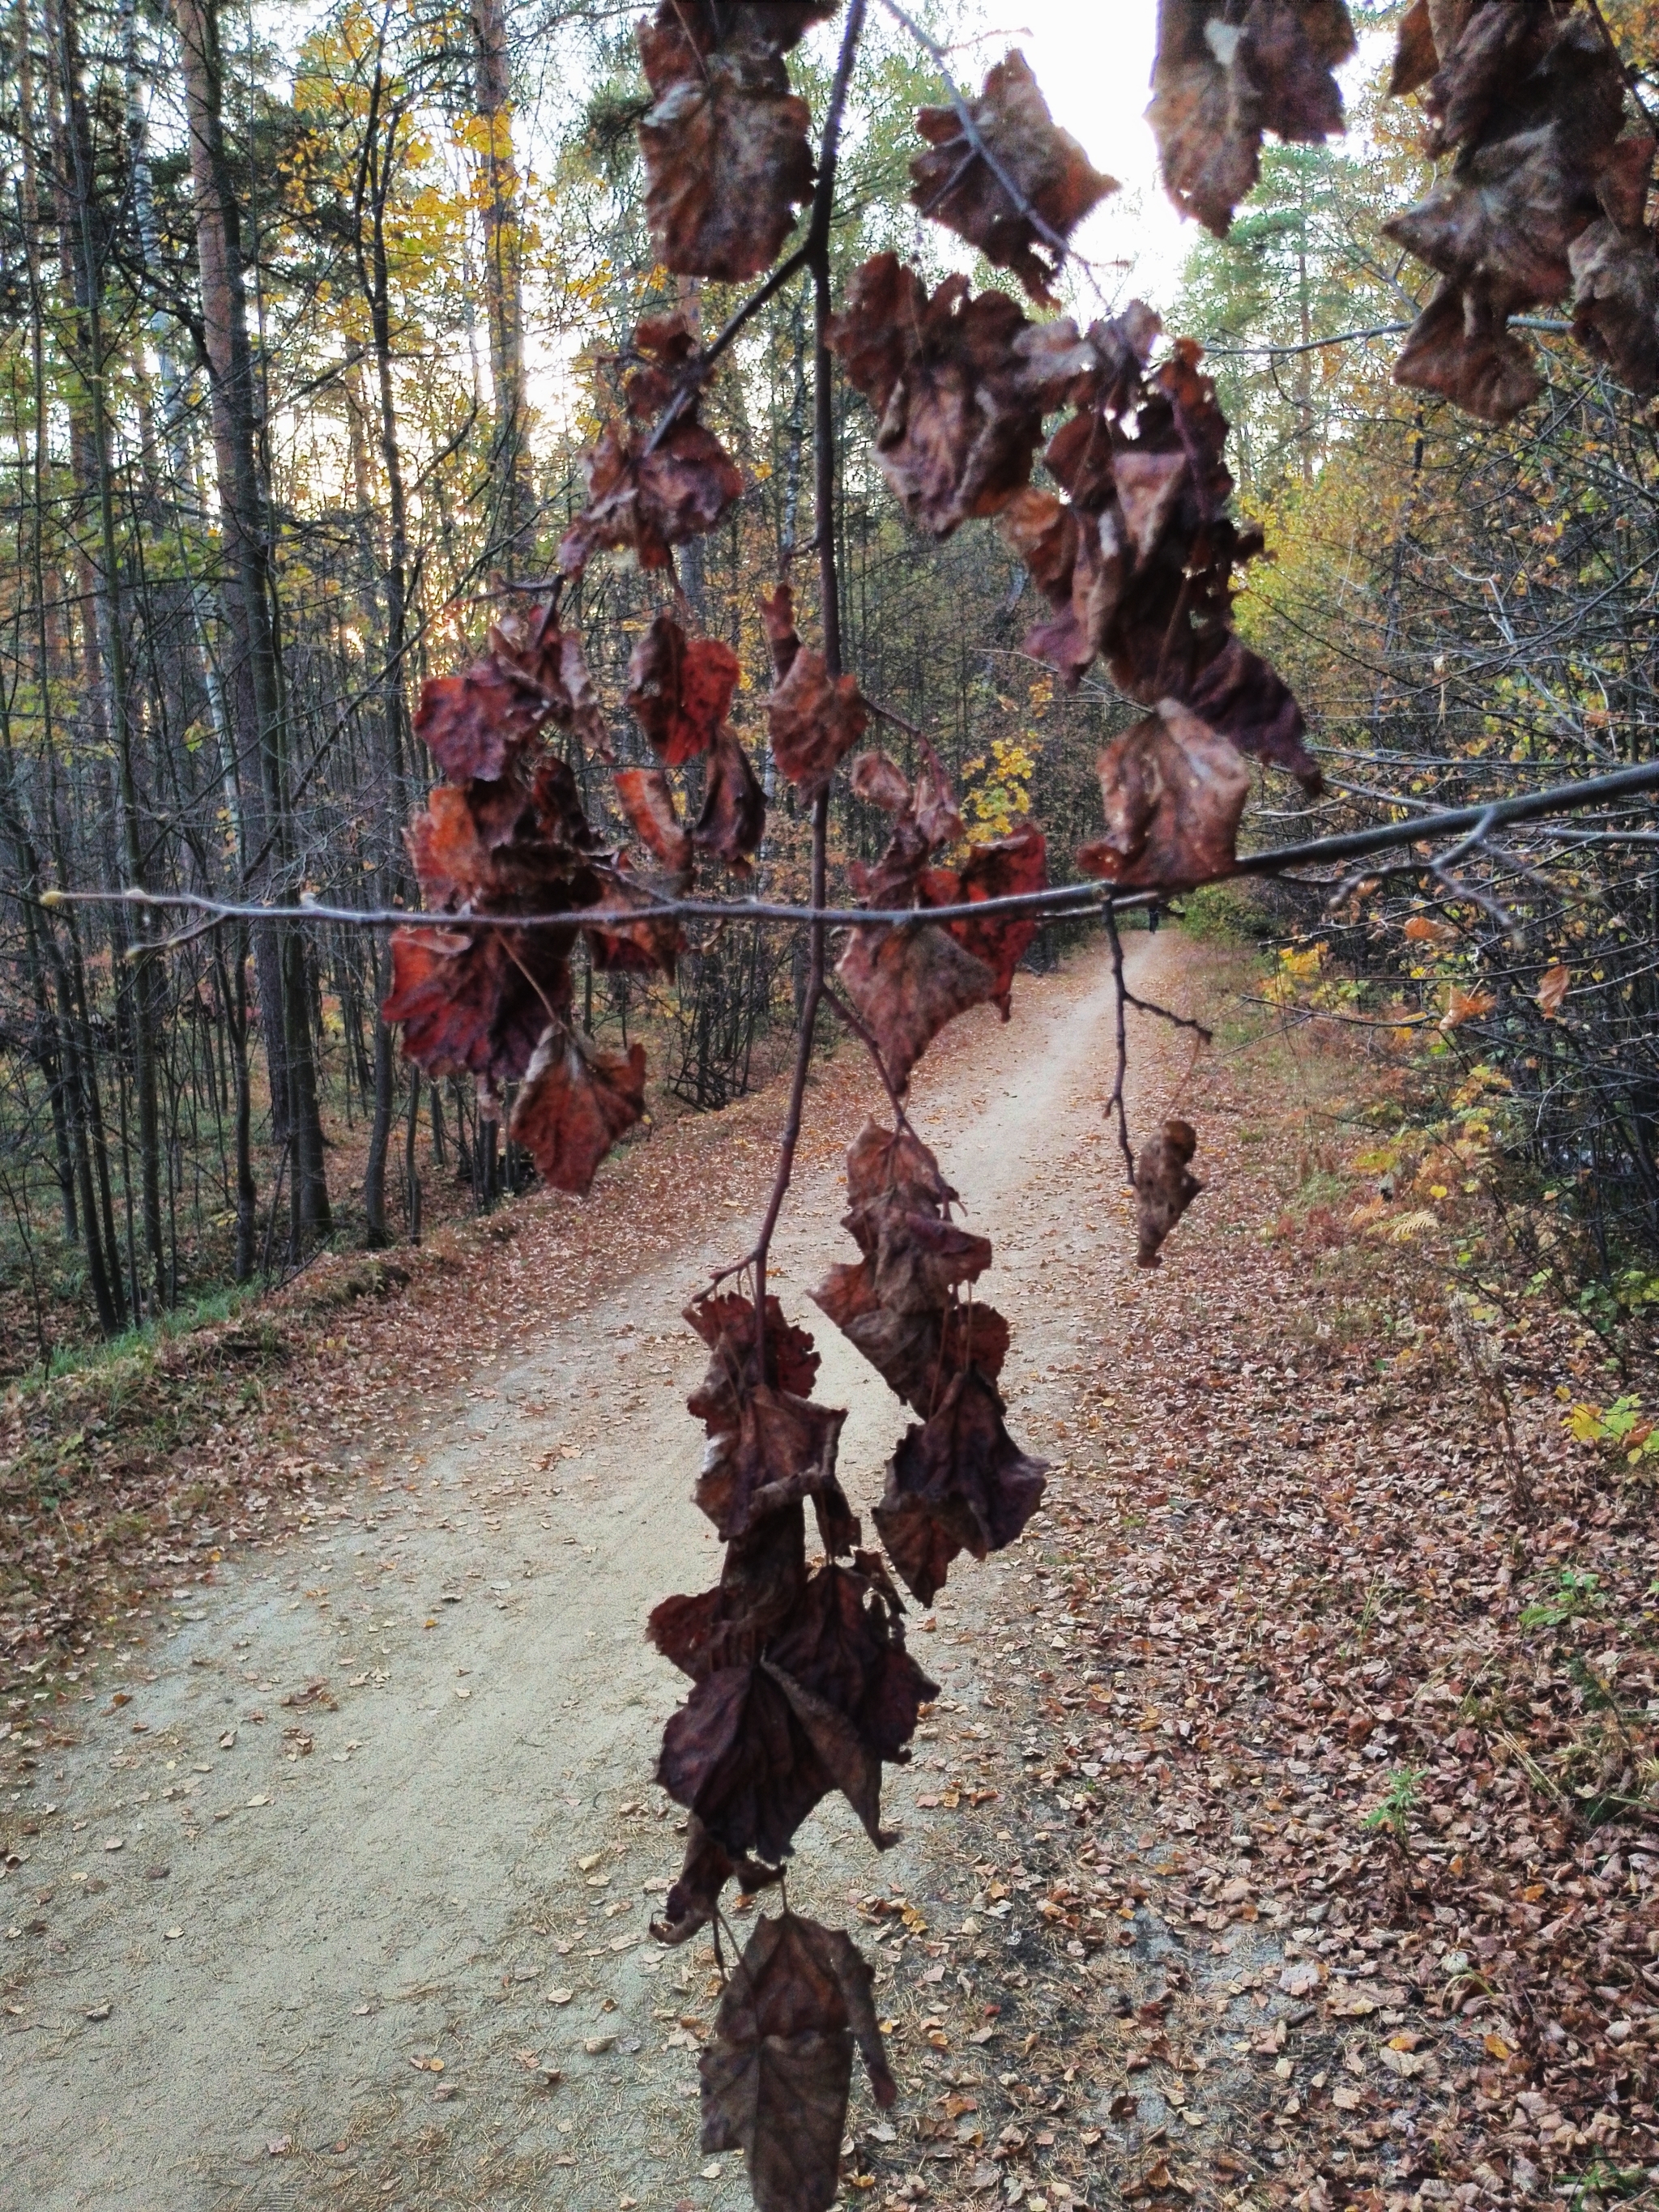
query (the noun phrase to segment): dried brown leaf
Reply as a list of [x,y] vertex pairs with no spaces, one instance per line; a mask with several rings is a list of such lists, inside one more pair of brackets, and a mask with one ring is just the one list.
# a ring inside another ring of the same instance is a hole
[[664,0],[655,19],[639,27],[641,52],[655,100],[638,130],[647,179],[646,213],[659,262],[676,273],[739,283],[769,268],[794,223],[796,207],[811,197],[816,173],[809,140],[810,110],[791,90],[781,52],[793,40],[776,41],[765,27],[768,17],[781,11],[750,7],[720,11]]
[[1188,1172],[1197,1144],[1196,1133],[1187,1121],[1170,1118],[1158,1134],[1142,1147],[1136,1162],[1135,1182],[1139,1235],[1138,1265],[1147,1269],[1161,1265],[1161,1248],[1187,1209],[1205,1187]]
[[1079,866],[1124,889],[1180,891],[1229,874],[1235,866],[1237,830],[1249,793],[1249,774],[1235,747],[1175,701],[1164,701],[1157,714],[1115,739],[1100,758],[1099,773],[1109,836],[1079,853]]
[[891,2106],[896,2093],[883,2053],[872,2001],[871,1973],[845,1934],[787,1915],[761,1921],[726,1988],[713,2040],[701,2059],[704,2151],[741,2149],[758,2212],[826,2212],[837,2197],[854,2039],[864,2053],[878,2105]]
[[954,1018],[993,998],[997,980],[992,969],[939,925],[916,924],[854,929],[836,972],[863,1021],[873,1035],[893,1086],[902,1095],[912,1070],[935,1036]]
[[645,1048],[635,1043],[625,1059],[596,1052],[564,1024],[549,1024],[532,1060],[512,1117],[511,1135],[529,1151],[543,1179],[555,1188],[580,1194],[586,1194],[599,1164],[621,1135],[644,1116]]
[[[1058,268],[1055,248],[1030,220],[1034,214],[1054,236],[1067,240],[1077,225],[1117,186],[1115,180],[1094,170],[1079,143],[1055,125],[1046,101],[1023,54],[1014,50],[990,71],[979,99],[967,103],[975,133],[970,137],[955,107],[922,108],[915,125],[931,149],[911,161],[912,199],[922,211],[979,247],[993,265],[1013,270],[1032,298],[1049,307]],[[987,149],[1003,175],[1000,179],[984,156]],[[1018,198],[1012,198],[1002,177],[1013,185]]]
[[964,1549],[980,1560],[1015,1540],[1042,1500],[1047,1464],[1021,1454],[1004,1426],[1002,1401],[989,1380],[971,1368],[956,1377],[939,1409],[922,1426],[908,1429],[889,1468],[884,1495],[874,1516],[883,1542],[904,1582],[923,1604],[931,1604],[953,1559]]
[[678,766],[712,750],[729,713],[741,673],[736,655],[724,641],[708,637],[689,641],[683,629],[670,615],[659,614],[636,645],[630,659],[626,700],[665,766]]
[[831,679],[823,656],[799,645],[798,639],[787,673],[768,699],[768,725],[774,757],[781,774],[799,787],[811,792],[823,786],[868,726],[869,713],[853,676]]
[[691,838],[696,848],[712,854],[738,876],[751,872],[751,860],[764,837],[766,816],[765,796],[745,749],[728,728],[718,734],[708,767],[703,805]]

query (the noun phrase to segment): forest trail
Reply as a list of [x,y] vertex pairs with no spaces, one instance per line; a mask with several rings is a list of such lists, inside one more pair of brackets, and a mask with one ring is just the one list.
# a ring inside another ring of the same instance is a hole
[[[689,1498],[700,1439],[683,1406],[706,1360],[678,1316],[698,1279],[742,1249],[750,1223],[735,1213],[715,1222],[536,1350],[483,1374],[426,1441],[339,1493],[324,1525],[226,1568],[122,1707],[105,1706],[35,1802],[40,1830],[0,1912],[35,1923],[0,1959],[7,2007],[0,2092],[0,2202],[4,2212],[214,2212],[232,2206],[735,2207],[748,2198],[737,2162],[697,2157],[694,2041],[675,2016],[706,2008],[705,1955],[660,1952],[644,1930],[681,1848],[651,1772],[660,1727],[684,1686],[641,1632],[653,1603],[714,1579],[720,1547]],[[1098,1267],[1134,1273],[1121,1159],[1100,1109],[1111,1079],[1110,964],[1093,953],[1056,976],[1020,979],[1012,1025],[975,1016],[920,1072],[915,1121],[998,1252],[986,1290],[1013,1324],[1010,1425],[1026,1447],[1063,1460],[1042,1420],[1044,1366],[1105,1345],[1090,1283]],[[818,1396],[849,1407],[841,1467],[855,1508],[867,1513],[903,1421],[884,1386],[804,1297],[832,1261],[846,1256],[840,1158],[864,1103],[842,1129],[817,1127],[778,1243],[774,1282],[824,1355]],[[804,1831],[791,1899],[842,1922],[848,1897],[917,1879],[927,1744],[912,1770],[890,1772],[886,1814],[908,1838],[878,1863],[838,1800]],[[1019,1555],[959,1573],[915,1649],[958,1708],[996,1694],[996,1663],[975,1637]],[[1137,1128],[1166,1110],[1188,1060],[1188,1042],[1139,1023],[1130,1108]],[[1183,1004],[1197,950],[1173,933],[1130,940],[1134,987]]]

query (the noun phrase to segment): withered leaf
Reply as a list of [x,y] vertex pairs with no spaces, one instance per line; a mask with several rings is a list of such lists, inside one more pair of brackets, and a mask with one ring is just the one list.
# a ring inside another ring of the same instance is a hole
[[781,686],[788,677],[801,643],[795,627],[793,586],[786,580],[781,580],[771,595],[762,593],[760,599],[763,623],[773,664],[775,686]]
[[514,668],[503,667],[494,656],[460,673],[427,679],[413,725],[444,775],[457,785],[475,779],[492,781],[501,778],[510,758],[534,736],[549,718],[548,702],[541,690]]
[[575,736],[587,750],[605,760],[611,757],[609,732],[577,632],[561,632],[552,601],[534,620],[507,614],[490,630],[490,644],[498,665],[514,670],[542,692],[550,720]]
[[1138,1264],[1144,1268],[1160,1266],[1162,1246],[1192,1202],[1205,1188],[1188,1171],[1197,1145],[1196,1133],[1186,1121],[1173,1118],[1166,1121],[1159,1134],[1142,1147],[1136,1162],[1134,1182],[1139,1231]]
[[763,1374],[757,1358],[757,1334],[754,1302],[746,1297],[729,1293],[705,1295],[684,1310],[684,1318],[714,1353],[736,1390],[745,1390],[768,1380],[787,1393],[800,1398],[810,1397],[821,1363],[810,1334],[787,1322],[777,1297],[769,1295],[766,1301],[766,1350],[769,1372]]
[[703,806],[692,835],[696,848],[711,854],[738,875],[751,872],[751,860],[764,837],[766,816],[765,796],[745,749],[729,729],[720,731],[708,762]]
[[836,970],[864,1023],[873,1035],[894,1088],[902,1095],[913,1068],[935,1036],[952,1019],[993,998],[997,981],[993,970],[939,925],[922,923],[855,929]]
[[[1605,214],[1616,224],[1632,211],[1619,185],[1625,88],[1618,61],[1592,17],[1515,0],[1468,10],[1430,8],[1430,25],[1441,64],[1423,94],[1436,148],[1459,148],[1455,162],[1419,204],[1389,220],[1383,231],[1436,270],[1443,282],[1413,326],[1395,369],[1396,382],[1442,394],[1490,422],[1509,421],[1540,388],[1531,355],[1510,329],[1509,317],[1527,307],[1562,300],[1577,273],[1585,286],[1583,332],[1609,349],[1629,346],[1632,368],[1644,374],[1651,344],[1639,331],[1644,270],[1606,234],[1574,251]],[[1604,180],[1613,185],[1612,206],[1600,194]]]
[[1437,70],[1440,61],[1435,40],[1429,0],[1414,0],[1400,25],[1395,56],[1389,88],[1390,97],[1404,97],[1420,88]]
[[1564,964],[1557,963],[1544,972],[1540,980],[1536,998],[1540,1010],[1547,1020],[1559,1020],[1571,985],[1573,971]]
[[979,1560],[1016,1540],[1042,1499],[1047,1463],[1021,1454],[1003,1425],[1003,1402],[988,1378],[971,1367],[956,1377],[939,1409],[922,1426],[909,1429],[890,1464],[884,1498],[873,1514],[884,1544],[905,1583],[923,1604],[931,1604],[953,1559],[965,1549]]
[[908,806],[912,797],[910,781],[897,764],[883,754],[869,753],[860,756],[854,764],[848,782],[855,797],[887,812],[896,813]]
[[921,1705],[934,1699],[939,1692],[904,1649],[901,1607],[878,1559],[862,1553],[854,1568],[828,1563],[816,1571],[789,1620],[768,1646],[767,1659],[793,1682],[843,1713],[878,1760],[905,1763]]
[[855,1208],[896,1192],[906,1194],[913,1203],[939,1208],[958,1200],[958,1194],[944,1179],[935,1156],[908,1128],[890,1132],[872,1119],[868,1121],[846,1154],[849,1199]]
[[633,768],[617,770],[614,780],[617,795],[635,834],[673,878],[683,878],[690,874],[692,854],[691,838],[679,817],[672,789],[663,770]]
[[1236,207],[1255,185],[1264,131],[1296,143],[1321,142],[1343,128],[1342,100],[1332,70],[1355,51],[1354,32],[1343,0],[1253,0],[1243,9],[1232,0],[1160,0],[1154,96],[1146,115],[1158,141],[1167,191],[1183,214],[1196,217],[1218,235],[1226,235]]
[[614,422],[606,426],[598,445],[584,461],[589,505],[560,544],[559,567],[568,575],[578,575],[596,548],[631,548],[643,569],[666,568],[673,547],[714,530],[744,489],[741,476],[715,435],[696,420],[683,416],[655,448]]
[[1182,891],[1231,873],[1235,865],[1237,831],[1249,791],[1249,772],[1235,747],[1175,701],[1164,701],[1157,714],[1115,738],[1100,757],[1099,773],[1109,836],[1079,853],[1079,866],[1124,889]]
[[690,641],[672,616],[659,614],[635,647],[630,659],[626,702],[642,726],[655,750],[668,767],[679,765],[711,750],[731,709],[741,672],[734,652],[722,641],[708,637]]
[[756,1894],[781,1880],[779,1871],[747,1858],[733,1859],[692,1814],[689,1820],[686,1850],[681,1874],[666,1895],[663,1920],[652,1922],[650,1931],[655,1940],[672,1948],[685,1943],[713,1919],[724,1884],[735,1876],[745,1894]]
[[[949,881],[939,884],[928,878],[929,904],[975,903],[1038,891],[1047,886],[1046,841],[1036,825],[1025,822],[1004,837],[973,845],[959,871],[944,872]],[[994,981],[991,995],[1006,1021],[1010,1018],[1012,981],[1018,964],[1037,933],[1039,923],[1033,918],[1013,915],[988,915],[984,920],[962,919],[945,925],[969,952],[991,968]]]
[[790,11],[753,7],[720,9],[664,0],[654,20],[640,27],[638,43],[655,101],[638,127],[647,180],[646,213],[662,266],[680,274],[738,283],[769,268],[794,222],[796,207],[811,196],[816,173],[808,137],[810,110],[791,90],[780,49],[763,27],[767,18]]
[[613,927],[588,927],[586,933],[594,968],[599,972],[659,973],[672,979],[677,971],[678,956],[684,949],[684,933],[678,921],[665,915],[631,884],[621,858],[592,904],[617,916]]
[[1424,391],[1448,398],[1480,419],[1496,424],[1506,423],[1532,402],[1543,386],[1531,349],[1510,326],[1505,314],[1481,291],[1448,282],[1442,283],[1408,332],[1393,372],[1394,381],[1407,388]]
[[[1032,298],[1049,307],[1058,268],[1054,246],[1031,222],[1033,213],[1054,236],[1065,240],[1094,207],[1117,187],[1115,180],[1094,170],[1079,143],[1056,125],[1024,54],[1015,50],[990,71],[980,98],[967,104],[979,143],[975,143],[955,107],[922,108],[916,117],[916,128],[931,149],[911,161],[912,200],[926,214],[979,247],[993,265],[1013,270]],[[1001,176],[988,163],[981,147],[988,149]]]
[[657,1777],[663,1790],[697,1818],[734,1858],[751,1851],[774,1864],[787,1856],[799,1825],[835,1784],[781,1686],[758,1664],[719,1669],[704,1677],[666,1725]]
[[584,1195],[588,1191],[599,1164],[621,1135],[643,1117],[646,1056],[643,1046],[635,1043],[625,1059],[592,1050],[574,1030],[562,1023],[547,1025],[512,1114],[511,1134],[529,1151],[543,1179],[554,1188]]
[[705,2153],[741,2149],[758,2212],[826,2212],[837,2197],[854,2040],[862,2051],[878,2105],[890,2106],[897,2093],[886,2064],[873,2005],[872,1973],[845,1934],[789,1915],[761,1920],[726,1987],[713,2039],[700,2060]]
[[471,931],[400,928],[392,937],[392,982],[381,1010],[387,1023],[402,1024],[404,1054],[434,1076],[471,1074],[494,1086],[516,1080],[526,1074],[548,1024],[549,1006],[568,1014],[571,1000],[567,955],[571,933],[522,933],[491,928]]
[[742,1537],[758,1521],[812,1494],[836,1480],[836,1455],[846,1412],[823,1407],[761,1384],[743,1396],[737,1430],[713,1435],[696,1493],[697,1504],[714,1522],[724,1540]]
[[768,700],[768,725],[774,757],[781,774],[799,787],[810,792],[821,787],[868,726],[869,713],[852,675],[830,678],[823,656],[797,643],[787,673]]
[[1028,635],[1026,650],[1052,661],[1074,685],[1096,654],[1103,655],[1116,686],[1148,706],[1175,697],[1241,750],[1290,771],[1314,791],[1322,774],[1304,744],[1304,721],[1295,698],[1274,672],[1232,634],[1233,572],[1263,550],[1260,532],[1241,530],[1224,512],[1233,488],[1224,457],[1228,427],[1196,346],[1183,339],[1155,373],[1146,368],[1157,323],[1137,302],[1114,323],[1094,325],[1087,341],[1098,368],[1083,385],[1078,410],[1050,441],[1045,459],[1066,496],[1026,490],[1008,510],[1004,535],[1027,562],[1055,614]]
[[918,274],[886,252],[861,267],[828,335],[850,380],[877,412],[877,463],[912,520],[937,537],[946,537],[969,518],[997,514],[1028,481],[1046,410],[1057,406],[1088,365],[1073,326],[1064,321],[1033,327],[1006,294],[994,290],[972,297],[967,278],[951,276],[931,297]]

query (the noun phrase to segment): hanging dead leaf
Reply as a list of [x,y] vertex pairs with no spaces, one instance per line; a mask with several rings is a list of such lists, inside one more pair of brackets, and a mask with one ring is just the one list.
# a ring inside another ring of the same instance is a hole
[[1443,1032],[1448,1032],[1471,1020],[1484,1019],[1496,1011],[1498,1002],[1495,994],[1475,988],[1468,989],[1454,985],[1449,988],[1446,1010],[1438,1026]]
[[921,277],[888,252],[862,266],[828,333],[850,380],[877,412],[877,464],[912,520],[937,537],[947,537],[969,518],[997,514],[1027,482],[1046,411],[1060,405],[1093,358],[1067,321],[1033,327],[1006,294],[994,290],[973,297],[966,277],[949,276],[930,298]]
[[869,712],[851,675],[831,679],[823,656],[799,645],[797,639],[787,672],[768,700],[768,725],[774,757],[781,774],[799,787],[811,792],[820,788],[860,739],[869,724]]
[[1627,349],[1638,374],[1659,342],[1641,335],[1642,260],[1603,228],[1599,185],[1611,173],[1615,203],[1627,214],[1629,195],[1617,190],[1626,88],[1617,58],[1592,17],[1532,6],[1486,4],[1457,21],[1429,14],[1440,65],[1423,92],[1433,150],[1458,149],[1457,161],[1419,204],[1389,219],[1383,232],[1439,273],[1443,283],[1412,329],[1395,372],[1397,382],[1442,394],[1489,422],[1507,422],[1536,393],[1540,380],[1529,351],[1511,330],[1509,318],[1528,307],[1561,301],[1575,280],[1575,246],[1583,289],[1584,331],[1603,345]]
[[692,842],[679,817],[672,787],[663,770],[633,768],[617,770],[614,780],[617,795],[635,833],[659,862],[676,878],[685,879],[691,871]]
[[774,1864],[787,1855],[799,1826],[835,1784],[782,1686],[758,1664],[719,1669],[700,1681],[665,1728],[656,1779],[667,1794],[694,1814],[733,1858],[751,1851]]
[[549,708],[544,693],[514,669],[502,666],[493,656],[461,673],[429,678],[424,683],[414,724],[416,733],[428,746],[442,773],[457,785],[475,779],[494,781],[501,776],[510,759],[531,740],[549,718]]
[[765,833],[766,809],[764,794],[745,749],[728,728],[718,734],[708,767],[703,805],[692,836],[695,846],[722,861],[735,875],[748,876],[753,854],[758,850]]
[[626,700],[665,765],[675,767],[712,750],[730,711],[740,675],[737,656],[724,641],[708,637],[690,641],[672,616],[659,614],[636,645],[630,659]]
[[595,971],[659,974],[672,979],[677,972],[678,958],[685,945],[679,921],[662,913],[655,902],[631,885],[621,858],[592,904],[617,917],[611,927],[588,927],[585,932]]
[[[1027,895],[1047,887],[1046,840],[1034,824],[1024,823],[1005,837],[973,845],[959,871],[945,871],[926,880],[929,904],[970,903]],[[963,919],[945,924],[959,944],[991,969],[994,980],[991,996],[1006,1022],[1011,1016],[1012,981],[1018,964],[1037,934],[1039,922],[1028,915],[988,915],[984,920]]]
[[889,1468],[884,1498],[873,1514],[882,1540],[905,1583],[923,1604],[931,1604],[953,1559],[964,1549],[980,1560],[1015,1540],[1042,1498],[1047,1464],[1020,1453],[1003,1425],[1003,1402],[988,1380],[971,1368],[956,1377],[937,1413],[921,1427],[908,1429]]
[[775,686],[781,688],[787,679],[802,643],[795,629],[793,586],[786,580],[781,580],[771,595],[762,593],[760,599],[763,618],[774,668]]
[[587,1192],[599,1164],[620,1136],[644,1115],[645,1048],[636,1042],[625,1059],[597,1053],[563,1024],[549,1024],[529,1068],[512,1117],[511,1135],[529,1151],[543,1179],[552,1188],[581,1195]]
[[911,161],[912,200],[926,214],[979,247],[991,264],[1014,271],[1032,299],[1051,307],[1060,259],[1053,239],[1067,240],[1079,223],[1118,185],[1093,168],[1079,143],[1054,125],[1048,106],[1023,54],[1014,50],[990,71],[979,99],[967,103],[971,133],[955,106],[921,109],[915,127],[932,149]]
[[836,972],[880,1050],[890,1081],[901,1096],[908,1087],[910,1073],[933,1039],[951,1019],[992,998],[997,980],[991,968],[938,925],[921,924],[854,929]]
[[1264,131],[1291,143],[1319,143],[1343,130],[1342,103],[1333,70],[1357,50],[1352,27],[1342,0],[1254,0],[1243,9],[1227,0],[1160,0],[1154,94],[1146,115],[1158,142],[1166,191],[1182,214],[1197,218],[1218,236],[1227,235],[1236,208],[1256,184]]
[[1538,986],[1537,1002],[1546,1019],[1553,1021],[1560,1018],[1572,982],[1572,971],[1568,966],[1558,963],[1545,971]]
[[757,1894],[780,1881],[779,1871],[748,1858],[733,1859],[706,1830],[694,1814],[689,1818],[687,1844],[681,1875],[667,1893],[662,1921],[652,1921],[650,1931],[655,1940],[671,1948],[683,1945],[713,1920],[725,1884],[735,1877],[744,1894]]
[[1234,746],[1174,700],[1165,700],[1156,714],[1113,741],[1100,758],[1099,772],[1109,836],[1078,853],[1078,866],[1120,888],[1176,892],[1229,875],[1236,865],[1236,834],[1249,791],[1249,770]]
[[638,42],[654,103],[638,126],[647,181],[646,211],[658,258],[665,268],[680,274],[739,283],[769,268],[794,223],[796,208],[811,196],[816,172],[809,140],[810,110],[791,90],[781,52],[794,40],[776,40],[768,21],[791,12],[752,6],[725,9],[663,0],[654,20],[639,26]]
[[571,1006],[568,955],[574,932],[401,928],[392,937],[392,983],[380,1010],[386,1022],[402,1025],[404,1054],[434,1076],[471,1074],[496,1086],[523,1078],[548,1027],[550,1012],[567,1016]]
[[761,1920],[726,1988],[711,2042],[701,2057],[704,2152],[741,2150],[758,2212],[826,2212],[838,2195],[854,2040],[864,2055],[878,2105],[890,2107],[897,2094],[884,2058],[872,2001],[871,1972],[845,1934],[789,1915]]
[[757,1385],[742,1398],[737,1430],[714,1436],[696,1491],[696,1503],[714,1523],[723,1540],[743,1537],[759,1521],[835,1482],[836,1450],[846,1412],[823,1407],[763,1385]]
[[609,732],[577,632],[559,630],[554,602],[550,600],[541,614],[533,618],[507,614],[489,631],[490,642],[497,665],[514,670],[541,691],[554,725],[574,735],[586,750],[606,761],[611,757]]
[[1197,1135],[1189,1123],[1174,1118],[1166,1121],[1160,1133],[1142,1147],[1136,1161],[1134,1179],[1139,1234],[1138,1265],[1150,1269],[1162,1265],[1162,1248],[1171,1231],[1205,1187],[1188,1170],[1197,1146]]

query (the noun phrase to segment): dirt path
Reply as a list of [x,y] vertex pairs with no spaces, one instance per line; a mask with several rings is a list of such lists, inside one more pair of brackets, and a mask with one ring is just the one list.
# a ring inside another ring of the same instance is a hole
[[[678,1863],[674,1810],[648,1782],[655,1744],[679,1680],[641,1640],[643,1614],[667,1592],[705,1588],[716,1574],[717,1539],[688,1499],[698,1440],[682,1404],[703,1362],[678,1314],[700,1275],[740,1249],[749,1223],[733,1214],[542,1347],[480,1373],[455,1421],[341,1497],[302,1538],[235,1565],[87,1726],[81,1747],[41,1776],[5,1890],[0,2201],[7,2212],[322,2205],[735,2206],[748,2200],[734,2162],[696,2157],[693,2038],[677,2021],[708,2012],[705,1959],[657,1951],[643,1925]],[[1103,1321],[1069,1293],[1072,1270],[1127,1243],[1119,1166],[1098,1111],[1110,1039],[1109,969],[1097,958],[1021,988],[1012,1027],[968,1023],[918,1083],[917,1121],[999,1249],[990,1291],[1014,1322],[1011,1421],[1025,1443],[1064,1461],[1042,1419],[1043,1379],[1101,1356]],[[848,1902],[922,1876],[933,1759],[927,1743],[888,1795],[910,1838],[878,1865],[852,1820],[827,1808],[807,1828],[791,1897],[845,1921]],[[954,1583],[916,1644],[957,1712],[1020,1694],[978,1635],[1014,1558]],[[775,1262],[790,1310],[817,1322],[802,1292],[842,1250],[841,1157],[850,1127],[816,1128]],[[873,1372],[823,1323],[821,1397],[850,1407],[841,1462],[856,1505],[869,1505],[900,1423]],[[1140,987],[1179,997],[1190,949],[1171,935],[1135,945]],[[1161,1110],[1181,1054],[1142,1059],[1140,1118]]]

